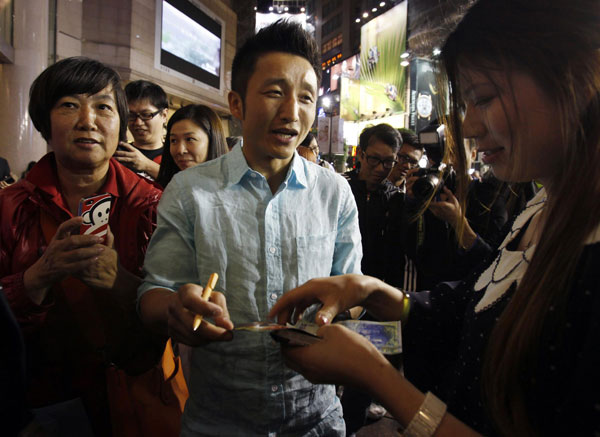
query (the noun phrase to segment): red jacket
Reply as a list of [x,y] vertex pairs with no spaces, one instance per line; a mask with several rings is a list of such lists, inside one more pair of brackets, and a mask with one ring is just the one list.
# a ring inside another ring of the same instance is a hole
[[[32,406],[43,405],[79,396],[81,388],[104,384],[104,366],[107,361],[99,358],[108,351],[98,351],[89,344],[81,326],[86,324],[86,311],[95,316],[99,307],[108,308],[107,316],[102,320],[109,326],[124,326],[123,318],[131,325],[138,325],[134,303],[126,310],[111,308],[111,303],[103,296],[83,296],[82,311],[73,311],[60,292],[53,290],[42,305],[35,305],[26,295],[23,283],[24,272],[38,259],[47,246],[40,222],[40,214],[42,210],[59,224],[72,217],[65,200],[60,193],[54,154],[50,153],[41,159],[23,180],[0,192],[0,276],[4,294],[23,331],[28,351],[28,362],[31,379],[30,399]],[[109,164],[108,177],[99,193],[109,192],[113,197],[109,223],[115,238],[114,243],[122,266],[139,277],[150,237],[156,225],[156,209],[162,192],[160,188],[111,159]]]

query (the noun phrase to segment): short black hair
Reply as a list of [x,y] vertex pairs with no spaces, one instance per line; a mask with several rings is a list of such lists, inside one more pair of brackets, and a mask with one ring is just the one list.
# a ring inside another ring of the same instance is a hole
[[158,109],[161,110],[168,108],[168,99],[166,94],[162,87],[152,82],[145,80],[137,80],[127,84],[125,87],[125,92],[128,102],[132,102],[142,100],[147,100]]
[[210,108],[204,105],[188,105],[179,109],[172,115],[167,124],[167,130],[157,182],[164,187],[168,184],[174,175],[180,171],[170,151],[170,136],[173,125],[180,121],[189,119],[206,133],[208,137],[208,148],[207,161],[217,158],[228,152],[223,126],[220,118],[217,113]]
[[121,79],[118,73],[110,67],[98,61],[84,57],[70,57],[57,62],[44,70],[32,83],[29,94],[29,113],[35,127],[46,141],[51,140],[51,130],[50,113],[58,100],[65,96],[81,94],[93,95],[110,85],[114,91],[120,122],[119,139],[126,140],[128,108],[124,92],[121,86]]
[[312,66],[317,77],[317,83],[320,83],[321,77],[320,52],[314,38],[298,24],[287,20],[281,19],[262,29],[247,40],[237,52],[233,60],[231,86],[232,90],[239,94],[244,103],[248,82],[253,73],[259,57],[265,54],[275,52],[284,52],[305,58]]
[[389,124],[383,123],[365,128],[361,133],[359,139],[359,146],[362,151],[366,151],[369,145],[373,142],[372,140],[376,139],[391,147],[395,154],[402,143],[402,138],[399,132]]
[[418,150],[422,150],[424,149],[422,145],[419,140],[418,136],[411,129],[401,128],[397,130],[401,135],[402,140],[402,144],[406,144]]
[[302,146],[309,147],[311,143],[315,138],[313,134],[309,132],[308,132],[306,136],[302,142],[301,141],[300,146]]

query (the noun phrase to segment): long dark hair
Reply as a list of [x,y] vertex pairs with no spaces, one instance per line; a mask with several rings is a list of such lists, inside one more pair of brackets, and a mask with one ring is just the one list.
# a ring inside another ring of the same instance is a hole
[[156,181],[165,188],[174,175],[180,171],[173,158],[170,152],[170,135],[173,125],[179,121],[189,119],[201,128],[207,135],[209,139],[207,161],[217,158],[229,151],[226,145],[224,130],[219,116],[211,109],[204,105],[187,105],[177,110],[171,117],[168,122],[166,136],[159,173]]
[[[450,87],[450,116],[447,122],[450,127],[450,140],[456,150],[461,150],[463,137],[461,129],[461,100],[458,74],[461,67],[476,69],[490,78],[490,72],[509,74],[515,71],[527,73],[553,102],[560,121],[561,161],[560,174],[553,177],[545,213],[548,218],[543,227],[535,253],[515,293],[493,329],[484,360],[482,380],[484,401],[501,435],[538,435],[544,418],[533,416],[529,382],[535,377],[543,334],[563,329],[564,310],[575,268],[589,234],[597,227],[600,220],[600,172],[596,169],[600,158],[600,11],[596,0],[480,0],[467,13],[442,49],[443,64]],[[513,158],[519,157],[518,145],[513,141]],[[523,163],[513,159],[516,167]]]

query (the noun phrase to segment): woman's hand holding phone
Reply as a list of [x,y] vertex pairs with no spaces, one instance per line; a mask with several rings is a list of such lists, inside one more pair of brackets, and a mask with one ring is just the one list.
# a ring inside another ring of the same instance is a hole
[[45,298],[50,287],[68,275],[76,276],[80,272],[95,263],[106,247],[101,244],[104,238],[96,235],[79,235],[80,229],[83,222],[82,217],[74,217],[62,223],[40,257],[24,274],[24,285],[31,300],[38,305],[42,303]]

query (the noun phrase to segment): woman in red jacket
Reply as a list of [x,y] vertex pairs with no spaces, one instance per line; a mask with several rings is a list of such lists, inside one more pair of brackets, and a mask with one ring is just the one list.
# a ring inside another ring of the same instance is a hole
[[[25,335],[30,381],[27,398],[33,408],[69,402],[69,411],[76,404],[83,405],[96,435],[111,434],[104,372],[108,363],[114,363],[137,372],[144,370],[142,361],[151,362],[156,355],[149,339],[140,328],[135,311],[136,292],[146,247],[155,225],[156,209],[161,193],[160,188],[130,171],[111,158],[127,128],[127,105],[118,74],[100,62],[85,58],[68,58],[53,65],[40,74],[31,87],[29,112],[35,126],[53,149],[38,162],[25,179],[0,192],[0,276],[4,294]],[[102,193],[110,194],[111,202],[108,234],[104,237],[79,234],[83,219],[77,215],[80,199]],[[154,356],[140,361],[140,350]]]

